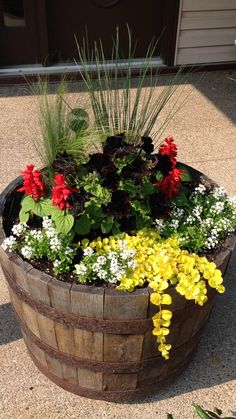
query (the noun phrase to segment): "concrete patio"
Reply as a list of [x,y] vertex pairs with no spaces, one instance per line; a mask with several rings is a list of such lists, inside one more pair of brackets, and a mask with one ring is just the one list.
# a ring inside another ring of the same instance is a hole
[[[236,414],[236,328],[235,324],[236,312],[236,252],[234,252],[225,280],[226,288],[225,294],[218,297],[213,313],[204,333],[197,352],[191,364],[178,380],[164,391],[138,402],[117,404],[86,399],[66,392],[55,385],[38,372],[28,355],[10,305],[6,282],[0,272],[0,364],[1,368],[0,381],[0,419],[39,419],[148,418],[166,419],[167,412],[172,413],[175,419],[192,419],[196,417],[193,412],[192,403],[200,404],[209,410],[215,406],[221,408],[225,415]],[[236,195],[236,75],[236,71],[207,72],[200,80],[197,73],[190,77],[188,88],[193,90],[186,105],[174,118],[164,134],[174,136],[179,150],[179,160],[189,164],[203,172],[227,189],[230,194]],[[38,133],[36,98],[29,95],[29,89],[22,85],[0,87],[0,191],[29,163],[40,163],[32,140]],[[162,76],[162,83],[166,84],[169,76]],[[79,93],[72,93],[75,97]]]

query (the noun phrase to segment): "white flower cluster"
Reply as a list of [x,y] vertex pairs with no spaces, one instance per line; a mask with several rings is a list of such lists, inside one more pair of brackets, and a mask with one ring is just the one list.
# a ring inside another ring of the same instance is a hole
[[22,236],[24,232],[25,232],[27,228],[27,224],[23,222],[19,222],[21,223],[15,224],[12,228],[12,230],[11,230],[14,235],[18,237]]
[[219,242],[225,239],[228,234],[235,230],[236,226],[236,198],[227,196],[223,187],[217,187],[210,191],[203,185],[199,184],[194,190],[189,199],[188,205],[182,208],[178,208],[176,204],[173,205],[170,214],[170,218],[166,220],[155,219],[155,227],[164,237],[168,237],[174,235],[178,237],[182,246],[189,250],[196,252],[215,248]]
[[70,238],[65,237],[59,234],[54,227],[52,220],[48,217],[44,217],[42,223],[42,229],[30,229],[24,222],[13,226],[12,231],[13,235],[5,239],[2,245],[4,250],[17,251],[26,259],[31,260],[46,257],[53,262],[54,272],[56,273],[67,272],[74,256],[75,250],[71,244]]
[[83,254],[83,258],[81,262],[75,266],[75,272],[79,277],[79,282],[84,282],[98,279],[103,280],[110,283],[116,283],[121,280],[122,276],[126,275],[128,269],[132,270],[138,265],[134,258],[136,251],[133,249],[127,247],[125,241],[120,240],[118,244],[117,250],[113,250],[109,249],[106,253],[102,254],[97,253],[89,246],[84,249]]
[[15,250],[17,245],[17,242],[15,237],[11,235],[12,236],[10,236],[3,241],[2,246],[3,250],[9,250],[11,252]]

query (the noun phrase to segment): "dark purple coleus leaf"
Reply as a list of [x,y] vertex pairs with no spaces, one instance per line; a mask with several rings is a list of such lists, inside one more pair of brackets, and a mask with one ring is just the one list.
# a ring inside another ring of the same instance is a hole
[[52,164],[53,169],[58,173],[62,174],[66,176],[75,173],[77,166],[77,164],[74,159],[73,156],[70,155],[65,152],[61,153],[57,153],[55,159]]
[[104,213],[115,217],[120,217],[127,216],[131,210],[131,206],[129,201],[130,197],[129,193],[128,193],[124,191],[118,190],[112,193],[111,201],[107,206],[103,205],[102,209]]
[[160,192],[159,192],[152,194],[149,198],[149,202],[151,213],[152,218],[154,219],[166,214],[168,210],[166,204],[167,204],[166,200],[166,196],[162,193]]
[[118,187],[119,182],[120,180],[120,176],[116,173],[112,173],[103,179],[103,180],[101,185],[113,191],[115,191]]
[[90,194],[86,192],[83,188],[80,188],[79,192],[72,192],[70,196],[67,199],[67,201],[71,206],[70,210],[74,215],[79,213],[83,211],[85,203],[89,198],[90,196]]
[[128,165],[122,168],[121,175],[124,179],[132,179],[134,180],[136,184],[140,184],[143,176],[148,175],[149,175],[150,169],[149,169],[146,161],[141,157],[137,157],[128,167]]
[[154,150],[154,145],[153,145],[151,137],[144,136],[140,138],[142,142],[140,147],[148,154],[151,154]]
[[120,230],[123,232],[129,232],[136,229],[136,217],[134,216],[130,216],[132,217],[123,217],[119,219]]
[[134,144],[130,144],[125,141],[125,135],[126,134],[122,133],[120,134],[108,137],[103,148],[104,154],[108,155],[111,158],[118,158],[123,157],[129,154],[135,150]]
[[88,163],[85,166],[90,170],[95,170],[103,177],[109,176],[108,175],[116,172],[116,167],[115,165],[110,158],[102,153],[96,153],[91,155],[90,154],[90,159]]

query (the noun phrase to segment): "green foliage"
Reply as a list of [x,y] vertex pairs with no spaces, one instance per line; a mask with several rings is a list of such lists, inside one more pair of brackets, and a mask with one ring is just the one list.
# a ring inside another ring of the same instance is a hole
[[84,131],[88,129],[89,125],[89,116],[87,112],[84,109],[80,108],[75,108],[74,110],[73,108],[70,114],[70,129],[76,133],[78,135]]
[[75,232],[79,235],[85,235],[89,234],[91,227],[92,221],[89,215],[85,213],[78,217],[75,223]]
[[[202,419],[234,419],[236,418],[235,416],[231,417],[223,417],[222,414],[222,410],[218,409],[219,408],[214,408],[214,411],[206,410],[202,408],[202,407],[198,405],[194,405],[195,411],[196,414]],[[167,419],[174,419],[173,415],[169,414],[167,414]]]
[[64,234],[68,234],[72,228],[74,224],[74,219],[73,215],[68,212],[68,210],[64,211],[61,211],[60,215],[59,215],[54,219],[56,230],[60,233]]
[[[127,29],[128,39],[128,57],[125,58],[126,63],[125,68],[121,69],[120,62],[122,58],[122,48],[120,44],[120,37],[118,28],[114,41],[111,55],[112,59],[108,62],[105,57],[102,42],[96,43],[91,51],[88,47],[88,39],[84,41],[82,45],[77,44],[79,56],[79,71],[83,79],[89,95],[96,126],[106,135],[125,131],[132,140],[138,139],[142,135],[151,135],[156,141],[160,138],[162,133],[176,112],[184,105],[189,94],[183,95],[183,89],[174,97],[167,116],[157,129],[153,129],[161,112],[179,88],[180,83],[184,84],[186,81],[186,75],[183,80],[183,68],[181,68],[173,78],[168,81],[166,85],[158,91],[156,89],[159,84],[159,73],[157,69],[153,69],[152,64],[152,59],[155,53],[157,42],[152,41],[147,49],[146,57],[133,84],[132,78],[132,71],[135,48],[132,42],[131,34],[129,28]],[[94,67],[88,66],[92,62],[95,66],[96,79],[94,77]]]
[[[53,91],[48,82],[39,77],[38,81],[36,85],[31,85],[31,89],[32,93],[38,96],[38,110],[42,139],[39,135],[34,141],[36,150],[44,166],[50,167],[58,153],[66,152],[75,156],[79,162],[83,162],[88,154],[90,148],[95,146],[100,140],[100,134],[97,128],[91,126],[88,130],[89,122],[89,116],[84,106],[87,106],[83,99],[80,106],[73,109],[67,101],[68,87],[64,78]],[[77,100],[82,100],[79,95]]]

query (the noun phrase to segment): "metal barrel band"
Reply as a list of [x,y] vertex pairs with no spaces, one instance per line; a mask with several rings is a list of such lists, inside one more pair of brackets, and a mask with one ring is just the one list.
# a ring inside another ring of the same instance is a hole
[[80,396],[88,398],[108,401],[115,402],[119,402],[133,400],[134,398],[141,397],[149,396],[151,393],[155,393],[156,391],[161,390],[174,381],[186,368],[190,362],[192,357],[192,353],[188,358],[186,358],[180,370],[176,371],[172,374],[164,381],[158,382],[154,382],[150,385],[143,387],[137,388],[133,390],[121,391],[114,391],[100,390],[94,390],[77,385],[60,378],[54,374],[41,364],[35,357],[31,351],[29,347],[27,347],[28,352],[37,368],[50,380],[59,386],[68,391]]
[[152,329],[153,327],[151,318],[146,319],[120,320],[105,320],[79,316],[74,314],[60,311],[35,299],[28,293],[18,286],[18,285],[4,269],[4,274],[9,285],[18,297],[24,302],[41,314],[50,319],[59,323],[74,327],[75,328],[82,329],[93,332],[98,332],[110,334],[142,334]]
[[[58,350],[50,346],[44,342],[38,337],[33,333],[28,328],[20,317],[14,309],[15,316],[20,325],[21,328],[30,341],[42,350],[49,355],[62,362],[70,366],[77,368],[83,368],[88,369],[94,371],[106,373],[136,373],[140,372],[146,368],[153,366],[153,367],[162,361],[161,357],[158,353],[157,356],[150,359],[143,360],[134,362],[130,362],[114,363],[87,359],[78,357]],[[173,357],[175,352],[181,349],[181,347],[187,346],[197,343],[200,338],[202,330],[204,324],[201,329],[188,341],[177,347],[173,351]]]

